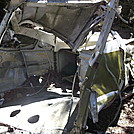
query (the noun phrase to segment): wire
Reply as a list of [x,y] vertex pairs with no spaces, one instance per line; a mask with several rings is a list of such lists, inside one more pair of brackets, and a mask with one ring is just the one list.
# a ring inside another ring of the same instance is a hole
[[86,50],[88,43],[93,34],[93,32],[88,38],[86,41],[85,45],[83,49],[84,50],[85,49]]
[[68,123],[71,116],[71,114],[73,103],[73,101],[74,95],[73,95],[75,83],[76,82],[76,78],[78,70],[78,67],[77,69],[74,76],[73,80],[72,89],[72,94],[70,102],[70,108],[68,117],[68,121],[67,121]]
[[[26,76],[28,80],[29,76],[28,68],[25,56],[23,52],[23,51],[20,50],[20,51],[22,55],[25,67],[26,71]],[[33,90],[34,88],[34,87],[31,81],[29,80],[30,85]]]
[[77,69],[74,76],[73,80],[72,89],[72,100],[74,96],[74,94],[73,96],[75,83],[76,82],[76,78],[78,71],[78,67]]

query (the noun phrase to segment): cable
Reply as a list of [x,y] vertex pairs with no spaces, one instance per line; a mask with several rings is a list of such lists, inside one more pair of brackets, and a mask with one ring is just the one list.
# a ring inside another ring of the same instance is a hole
[[[25,66],[26,72],[26,76],[28,80],[29,76],[29,75],[27,63],[25,57],[24,52],[23,54],[23,50],[22,52],[20,48],[20,51],[22,55]],[[32,89],[34,89],[34,87],[31,81],[29,79],[29,83]]]
[[78,67],[77,69],[74,76],[73,80],[72,89],[72,94],[70,102],[70,108],[68,117],[68,121],[67,121],[68,123],[71,116],[71,114],[73,103],[73,101],[74,95],[73,95],[75,83],[76,82],[76,78],[78,70]]
[[85,45],[83,49],[84,50],[85,49],[86,50],[88,43],[93,34],[93,32],[88,38],[85,43]]
[[77,69],[74,76],[73,80],[72,89],[72,100],[74,96],[73,97],[74,88],[76,80],[77,73],[78,71],[78,67]]

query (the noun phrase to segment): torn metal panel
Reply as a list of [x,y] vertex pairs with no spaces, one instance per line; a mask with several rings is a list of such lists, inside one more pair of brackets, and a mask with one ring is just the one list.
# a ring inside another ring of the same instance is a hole
[[[21,51],[23,51],[25,58],[27,66],[28,67],[27,70],[29,74],[29,77],[32,76],[36,75],[37,76],[45,74],[45,73],[49,71],[47,70],[54,69],[54,65],[53,52],[50,50],[53,49],[49,47],[47,48],[46,46],[45,50],[41,48],[37,47],[36,48],[32,50],[24,49],[24,48],[20,51],[16,49],[4,48],[2,49],[1,47],[0,54],[1,59],[0,66],[0,82],[1,80],[0,87],[0,92],[5,92],[11,89],[15,88],[20,85],[27,79],[26,74],[25,64],[24,61]],[[37,46],[40,45],[40,41],[37,45],[36,43]]]
[[[92,88],[91,88],[94,82],[94,80],[96,76],[97,70],[98,72],[98,68],[100,65],[100,63],[102,59],[103,50],[104,50],[106,44],[107,38],[111,29],[112,24],[114,19],[115,14],[115,10],[114,12],[113,8],[116,8],[119,1],[114,0],[109,3],[108,11],[107,9],[106,12],[106,16],[103,23],[102,30],[101,30],[99,38],[96,44],[95,51],[92,55],[90,61],[89,60],[89,65],[87,70],[86,75],[84,79],[85,80],[82,84],[81,89],[81,93],[79,106],[78,115],[76,123],[76,128],[79,133],[82,133],[80,132],[82,128],[86,128],[87,116],[87,115],[89,111],[88,107],[89,95],[91,89],[92,92]],[[87,104],[84,104],[88,106],[84,106],[83,105],[85,101],[86,103]],[[89,91],[86,90],[89,89]],[[99,76],[101,76],[100,74]],[[117,88],[118,90],[118,87]]]
[[[42,29],[43,29],[42,25],[40,25],[37,23],[33,22],[30,20],[25,20],[18,24],[19,21],[15,15],[15,14],[14,14],[11,20],[12,25],[14,30],[14,34],[17,34],[27,36],[38,40],[39,41],[46,43],[52,46],[54,46],[54,51],[57,52],[61,49],[70,49],[70,47],[63,41],[59,38],[52,34],[41,30]],[[23,26],[21,26],[26,24],[30,24],[34,26],[33,30],[32,28],[27,28]],[[16,11],[16,15],[17,14],[19,14],[17,13],[21,11]]]
[[15,34],[18,34],[28,36],[30,37],[38,40],[49,44],[53,46],[55,46],[54,39],[55,41],[55,36],[51,34],[45,33],[47,32],[40,31],[33,29],[22,27],[20,27],[20,31],[19,32],[15,32]]
[[[64,128],[68,121],[69,117],[69,115],[71,116],[73,112],[79,99],[75,98],[74,99],[72,103],[71,98],[65,97],[64,98],[52,99],[38,102],[32,103],[28,105],[22,106],[12,106],[5,108],[1,108],[0,111],[0,123],[3,123],[14,127],[19,129],[27,131],[33,133],[37,133],[44,134],[42,133],[57,134],[62,134],[63,132],[67,133],[65,128],[64,130]],[[30,111],[30,112],[27,111],[31,110]]]
[[[101,62],[96,73],[96,78],[95,76],[94,81],[91,87],[91,89],[97,93],[98,95],[97,101],[98,105],[98,112],[111,100],[112,100],[114,96],[118,93],[118,86],[123,89],[123,85],[127,85],[126,81],[128,81],[127,78],[128,77],[124,77],[125,67],[126,66],[124,63],[125,58],[124,55],[127,51],[129,46],[127,46],[127,44],[129,40],[126,40],[122,39],[115,31],[115,35],[113,37],[109,37],[104,50],[103,53]],[[86,50],[80,51],[80,55],[79,56],[81,60],[81,61],[79,64],[79,78],[81,82],[84,81],[85,76],[89,65],[85,63],[89,63],[90,60],[92,55],[95,51],[95,49],[90,46],[92,44],[87,45],[85,48],[90,50]],[[97,35],[95,32],[95,35],[92,35],[97,42]],[[130,42],[134,40],[132,39],[131,39]],[[133,47],[133,45],[130,46]],[[132,52],[132,47],[131,50]],[[100,99],[101,97],[101,101]]]
[[[74,4],[64,3],[57,5],[59,4],[54,4],[52,5],[48,3],[47,4],[43,3],[44,4],[40,3],[31,5],[29,5],[33,3],[24,3],[22,13],[22,19],[19,21],[21,22],[25,20],[30,20],[34,22],[42,25],[45,31],[54,33],[57,36],[63,40],[71,46],[69,47],[74,47],[75,45],[80,43],[76,41],[81,35],[84,40],[85,34],[79,34],[82,33],[84,29],[85,30],[88,25],[91,25],[90,22],[95,13],[96,16],[96,11],[102,3],[94,3],[83,4],[85,3],[77,4],[78,3]],[[73,28],[73,32],[72,30]]]

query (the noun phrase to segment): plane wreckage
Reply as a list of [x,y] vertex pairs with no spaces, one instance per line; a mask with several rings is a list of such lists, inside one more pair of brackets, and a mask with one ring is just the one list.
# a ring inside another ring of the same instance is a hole
[[57,0],[11,0],[5,9],[5,15],[0,25],[0,133],[9,133],[40,134],[85,134],[105,132],[109,126],[116,124],[120,113],[123,96],[127,96],[131,92],[133,92],[134,62],[134,49],[133,38],[127,39],[122,39],[118,33],[111,28],[115,17],[119,17],[123,21],[127,23],[127,21],[122,18],[118,10],[118,6],[119,0],[91,0],[85,1]]

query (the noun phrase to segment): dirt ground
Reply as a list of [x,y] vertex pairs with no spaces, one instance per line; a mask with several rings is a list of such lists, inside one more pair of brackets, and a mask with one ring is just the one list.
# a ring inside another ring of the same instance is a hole
[[127,99],[123,102],[123,106],[121,112],[121,113],[118,123],[116,127],[109,127],[106,133],[107,134],[134,134],[134,94],[133,97]]

